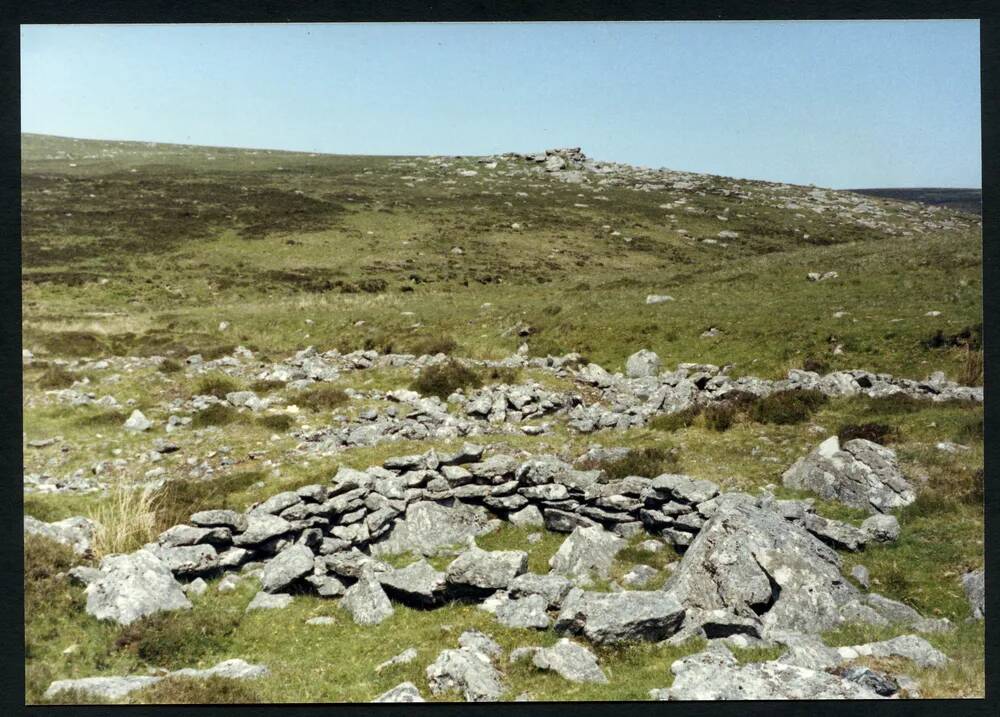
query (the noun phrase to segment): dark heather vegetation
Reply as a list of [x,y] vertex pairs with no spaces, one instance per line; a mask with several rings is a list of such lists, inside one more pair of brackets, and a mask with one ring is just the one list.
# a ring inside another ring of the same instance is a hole
[[462,389],[478,388],[483,384],[480,374],[457,361],[451,360],[447,362],[423,368],[418,376],[411,385],[412,389],[426,395],[432,395],[444,399],[457,390]]

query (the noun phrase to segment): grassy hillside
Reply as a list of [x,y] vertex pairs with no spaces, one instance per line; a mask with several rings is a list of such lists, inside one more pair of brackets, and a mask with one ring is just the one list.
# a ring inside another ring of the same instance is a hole
[[[23,134],[23,340],[35,357],[24,368],[25,475],[103,482],[107,491],[25,493],[25,512],[48,521],[84,513],[108,525],[100,551],[131,550],[196,510],[225,507],[241,510],[279,491],[328,480],[342,464],[362,469],[395,455],[456,448],[460,440],[405,441],[317,454],[303,448],[303,435],[390,402],[348,397],[339,391],[409,387],[409,369],[346,371],[316,394],[257,379],[261,367],[305,348],[449,353],[480,358],[506,357],[526,342],[530,355],[580,353],[614,371],[641,347],[657,351],[668,369],[682,360],[732,365],[732,374],[777,378],[794,366],[824,371],[861,368],[921,379],[938,370],[963,383],[981,385],[981,224],[968,214],[846,192],[606,165],[593,172],[548,172],[526,158],[362,157],[71,139]],[[473,605],[453,605],[431,612],[403,608],[376,628],[359,627],[331,600],[301,595],[285,610],[243,614],[256,588],[252,580],[225,594],[213,579],[190,613],[169,613],[125,628],[99,623],[83,611],[82,589],[64,576],[72,557],[34,538],[25,552],[26,700],[37,703],[52,679],[212,665],[233,656],[268,665],[273,676],[246,685],[162,684],[134,700],[196,702],[368,700],[406,679],[428,694],[423,669],[466,628],[482,628],[507,648],[554,643],[555,632],[506,629]],[[495,452],[559,453],[570,461],[595,444],[652,450],[643,476],[671,470],[718,482],[724,490],[777,490],[783,471],[824,437],[861,424],[881,424],[921,498],[900,513],[901,539],[844,557],[845,569],[862,562],[871,571],[872,589],[957,624],[957,631],[924,636],[954,660],[943,671],[888,664],[919,679],[924,697],[974,696],[984,692],[983,623],[965,623],[969,610],[957,577],[983,564],[983,413],[981,405],[836,397],[795,424],[739,420],[726,430],[699,418],[581,436],[556,419],[550,433],[478,436]],[[649,689],[669,686],[671,661],[703,646],[697,642],[676,647],[644,645],[598,651],[610,685],[581,687],[523,664],[503,666],[511,699],[526,690],[536,699],[645,699]],[[249,388],[277,402],[265,414],[191,409],[192,396]],[[543,571],[563,536],[529,542],[526,531],[509,526],[479,541],[482,547],[526,549],[532,570]],[[535,380],[558,392],[588,390],[550,372],[523,368],[512,376],[483,374],[484,383]],[[825,636],[829,644],[850,644],[910,632],[907,627],[847,628]],[[197,352],[207,360],[230,355],[239,344],[255,351],[252,359],[206,374],[182,360]],[[632,547],[614,564],[614,578],[643,562],[662,571],[676,553],[644,554]],[[67,387],[117,399],[119,406],[71,405],[54,392]],[[418,660],[377,675],[374,666],[413,645]],[[121,423],[136,408],[156,424],[147,434],[124,431]],[[818,513],[858,524],[864,516],[821,501]],[[174,414],[192,416],[192,425],[166,435],[163,424]],[[117,490],[150,484],[158,476],[170,481],[150,494]],[[334,625],[306,625],[306,618],[334,616]],[[128,360],[154,354],[172,359],[159,364]],[[837,272],[836,278],[810,282],[809,272]],[[670,295],[674,301],[646,305],[648,294]],[[177,444],[174,452],[155,452],[157,439]],[[939,441],[955,441],[967,449],[939,450]],[[772,659],[750,651],[740,659]]]
[[[658,351],[668,366],[679,360],[734,364],[734,373],[777,376],[811,358],[833,368],[864,368],[922,377],[937,369],[958,377],[963,352],[921,345],[938,331],[949,336],[981,321],[981,227],[969,215],[845,193],[708,176],[652,173],[589,174],[584,184],[567,183],[524,162],[500,160],[493,170],[471,158],[362,157],[77,140],[23,135],[23,310],[25,347],[58,355],[192,353],[228,343],[281,354],[305,346],[407,350],[430,336],[447,335],[457,340],[462,354],[494,358],[514,351],[522,340],[508,330],[522,322],[533,329],[528,343],[531,354],[579,352],[611,369],[642,346]],[[808,282],[811,272],[838,271],[836,281]],[[646,306],[646,294],[668,294],[674,302]],[[715,338],[699,338],[710,327],[722,332]]]
[[967,212],[982,216],[982,189],[926,188],[869,188],[867,189],[854,189],[850,191],[869,196],[915,202]]

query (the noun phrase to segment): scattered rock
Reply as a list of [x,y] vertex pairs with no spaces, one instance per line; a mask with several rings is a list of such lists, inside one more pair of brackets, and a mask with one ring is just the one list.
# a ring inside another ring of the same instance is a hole
[[373,702],[380,703],[406,703],[423,702],[425,701],[420,693],[418,688],[411,682],[404,682],[383,693],[373,700]]
[[102,576],[88,585],[86,589],[87,599],[85,611],[99,620],[111,620],[122,625],[128,625],[140,618],[160,612],[192,608],[191,604],[166,564],[150,551],[140,550],[130,554],[112,555],[104,558],[100,565]]
[[248,605],[245,612],[249,612],[262,609],[282,609],[288,607],[293,602],[293,598],[290,594],[284,593],[268,593],[260,590],[254,597]]
[[549,648],[535,650],[533,657],[533,664],[540,669],[554,671],[567,680],[580,683],[607,683],[608,679],[599,666],[596,658],[590,650],[566,638],[562,638],[556,644]]

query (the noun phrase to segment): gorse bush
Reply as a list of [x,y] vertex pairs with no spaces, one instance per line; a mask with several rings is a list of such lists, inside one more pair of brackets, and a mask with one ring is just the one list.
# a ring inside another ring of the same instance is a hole
[[193,395],[210,395],[223,400],[227,394],[241,390],[241,385],[234,379],[224,374],[219,373],[202,376],[195,385]]
[[648,422],[648,426],[655,430],[667,432],[673,432],[691,426],[702,411],[700,406],[695,405],[674,413],[657,415]]
[[458,344],[452,337],[443,335],[434,336],[420,337],[412,341],[409,345],[409,351],[414,354],[419,355],[432,355],[443,354],[450,355],[458,348]]
[[628,454],[620,458],[586,462],[584,467],[588,469],[603,469],[610,480],[619,480],[629,476],[653,477],[666,473],[676,472],[679,468],[678,454],[676,450],[664,447],[647,447],[630,450]]
[[844,424],[838,431],[838,438],[841,444],[854,439],[863,439],[883,445],[900,440],[899,430],[886,424],[876,423],[865,423],[863,424]]
[[349,402],[350,398],[343,389],[326,385],[319,385],[308,389],[296,395],[294,400],[297,405],[316,411],[332,410]]
[[37,378],[37,384],[39,388],[48,389],[57,389],[70,387],[76,379],[73,374],[60,366],[51,365]]
[[459,389],[477,388],[482,385],[482,379],[479,374],[453,359],[443,363],[423,368],[411,385],[412,389],[424,395],[433,395],[445,400],[452,393]]
[[192,416],[192,427],[197,428],[202,428],[210,426],[222,426],[231,424],[235,422],[244,422],[248,420],[246,416],[229,405],[217,403],[209,406],[196,413]]
[[294,424],[294,420],[288,414],[272,414],[259,417],[256,421],[259,425],[275,432],[288,432]]
[[175,373],[181,371],[183,367],[181,363],[175,359],[171,358],[165,358],[157,367],[160,372],[167,373]]
[[787,390],[773,393],[766,397],[761,399],[751,407],[749,414],[751,419],[759,423],[777,424],[782,425],[799,423],[808,419],[817,408],[826,403],[827,397],[819,391],[813,390]]

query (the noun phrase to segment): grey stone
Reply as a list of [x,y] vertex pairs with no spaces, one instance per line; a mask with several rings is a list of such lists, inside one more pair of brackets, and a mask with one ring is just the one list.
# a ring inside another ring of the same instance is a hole
[[154,554],[177,576],[187,577],[200,575],[215,571],[218,567],[218,553],[212,545],[194,545],[169,548],[151,544],[146,548]]
[[492,657],[499,657],[502,652],[500,645],[490,636],[478,630],[466,630],[459,637],[459,643],[460,647],[471,649]]
[[851,575],[863,588],[868,589],[870,585],[870,574],[868,570],[865,566],[859,564],[854,566],[851,571]]
[[234,537],[233,542],[237,547],[255,546],[277,537],[286,535],[294,530],[293,525],[286,520],[277,516],[265,514],[255,514],[248,516],[246,529],[240,534]]
[[505,690],[501,675],[493,665],[489,655],[467,646],[457,649],[450,649],[442,651],[433,663],[426,668],[427,682],[433,694],[437,695],[459,691],[467,702],[490,702],[497,701]]
[[73,566],[67,573],[72,582],[76,584],[86,586],[98,579],[102,576],[102,572],[96,568],[88,566]]
[[707,651],[675,661],[670,667],[675,676],[672,687],[665,690],[654,690],[654,699],[687,700],[861,699],[874,699],[880,697],[875,692],[861,685],[827,673],[777,661],[740,665],[730,652],[722,646],[714,646]]
[[797,524],[786,520],[773,510],[759,507],[752,497],[742,494],[728,494],[688,548],[676,570],[663,587],[685,605],[706,610],[723,609],[745,617],[761,616],[765,630],[809,633],[823,631],[841,623],[839,607],[857,596],[857,590],[842,577],[837,554]]
[[846,680],[857,683],[871,690],[884,697],[889,697],[897,693],[900,687],[896,680],[885,674],[863,666],[846,667],[836,673]]
[[209,668],[204,669],[184,668],[169,673],[170,677],[197,679],[206,679],[212,677],[220,677],[228,679],[256,679],[269,675],[269,670],[265,665],[251,664],[239,658],[223,661]]
[[286,491],[273,495],[254,508],[249,512],[250,516],[263,515],[275,515],[297,504],[302,502],[302,498],[294,491]]
[[961,580],[964,591],[970,606],[971,614],[974,619],[983,619],[985,616],[985,575],[984,570],[978,570],[967,573],[963,575]]
[[429,607],[441,602],[446,589],[445,573],[434,568],[425,560],[421,559],[405,567],[377,574],[377,578],[389,596],[405,604]]
[[497,607],[495,614],[499,622],[506,627],[546,629],[551,621],[546,613],[547,601],[542,595],[532,594],[527,596],[508,600]]
[[599,644],[613,644],[635,640],[657,641],[667,638],[679,629],[684,616],[684,609],[674,596],[663,592],[624,591],[615,593],[584,592],[576,589],[567,594],[555,626],[557,632],[583,635],[593,642]]
[[204,594],[208,587],[206,582],[201,578],[197,578],[182,587],[187,595],[195,595],[199,596]]
[[548,607],[558,608],[567,594],[573,586],[570,580],[560,575],[551,573],[544,575],[532,573],[525,573],[518,576],[509,584],[510,597],[517,598],[532,595],[541,595],[545,600]]
[[152,422],[148,420],[140,410],[134,409],[123,425],[124,429],[133,432],[143,432],[152,428]]
[[659,374],[661,367],[661,360],[657,354],[646,349],[642,349],[628,357],[626,364],[626,376],[633,378],[654,377]]
[[836,648],[842,659],[850,661],[862,657],[876,657],[880,658],[899,657],[911,660],[920,667],[927,668],[938,668],[943,667],[950,662],[949,658],[935,648],[924,639],[915,635],[902,635],[888,640],[845,647]]
[[554,671],[565,679],[573,682],[584,683],[608,683],[607,677],[600,668],[596,658],[592,652],[583,646],[571,641],[567,638],[563,638],[550,648],[536,650],[533,655],[533,664],[540,669]]
[[161,681],[163,677],[147,675],[131,675],[126,676],[92,677],[86,678],[58,680],[51,683],[44,693],[45,699],[52,699],[62,692],[67,691],[77,691],[98,699],[113,701],[122,699],[130,693],[153,685]]
[[469,549],[461,554],[447,566],[446,577],[447,583],[459,594],[483,597],[499,589],[507,588],[513,579],[527,571],[527,553],[520,551],[485,551],[472,544]]
[[544,524],[547,529],[556,532],[570,533],[578,527],[600,527],[597,522],[589,518],[568,511],[551,508],[547,508],[542,511],[544,520]]
[[397,655],[376,666],[375,671],[379,675],[385,670],[400,665],[407,664],[413,661],[417,658],[418,654],[416,648],[410,647]]
[[86,612],[99,620],[112,620],[123,625],[128,625],[140,618],[160,612],[190,608],[191,604],[166,564],[150,551],[140,550],[130,554],[107,556],[100,564],[102,576],[88,585],[85,591],[87,596]]
[[626,541],[596,525],[595,527],[578,527],[573,530],[550,560],[549,564],[553,572],[569,577],[585,577],[594,574],[602,578],[607,578],[616,555],[627,545]]
[[832,547],[852,551],[857,551],[863,549],[870,535],[867,531],[836,520],[831,520],[815,514],[810,513],[803,516],[800,524],[809,532]]
[[75,516],[51,523],[41,521],[31,516],[25,515],[23,520],[24,524],[24,533],[29,534],[40,535],[54,541],[71,547],[76,554],[83,555],[89,553],[97,527],[96,523],[82,516]]
[[627,573],[622,577],[622,583],[628,587],[641,587],[645,585],[659,574],[659,571],[647,565],[640,564],[635,566]]
[[195,525],[201,527],[227,527],[236,532],[242,532],[246,530],[248,526],[248,521],[246,515],[230,510],[208,510],[195,513],[190,516],[190,521]]
[[896,517],[892,515],[878,514],[870,517],[861,523],[861,530],[865,532],[871,541],[879,543],[888,543],[895,542],[899,537],[901,530],[899,523]]
[[267,563],[261,576],[261,585],[263,590],[270,593],[280,592],[313,570],[314,556],[311,550],[304,545],[294,544],[279,553]]
[[480,535],[487,531],[489,516],[485,509],[457,503],[451,506],[445,506],[429,501],[418,501],[409,505],[403,518],[398,519],[386,538],[372,545],[372,553],[376,555],[389,555],[410,552],[427,556],[438,554],[457,545],[464,544],[469,537]]
[[372,701],[376,703],[412,703],[425,702],[418,688],[412,682],[403,682],[378,696]]
[[695,479],[685,475],[669,474],[664,474],[654,478],[649,486],[652,490],[666,498],[689,504],[701,503],[715,497],[719,492],[718,486],[710,481]]
[[245,612],[249,612],[262,609],[282,609],[287,607],[292,603],[293,599],[291,595],[284,593],[268,593],[260,590],[254,597],[248,605]]
[[341,600],[340,605],[351,613],[354,622],[360,625],[376,625],[392,615],[394,611],[390,602],[372,570],[366,568],[355,584],[348,588]]
[[827,500],[836,500],[849,506],[876,512],[887,512],[911,503],[917,498],[913,489],[900,470],[893,450],[863,439],[854,439],[841,446],[837,437],[833,436],[823,442],[808,455],[800,459],[783,474],[783,482],[786,487],[814,492]]

